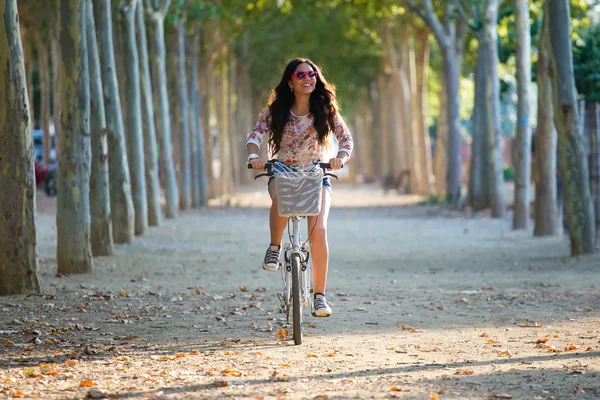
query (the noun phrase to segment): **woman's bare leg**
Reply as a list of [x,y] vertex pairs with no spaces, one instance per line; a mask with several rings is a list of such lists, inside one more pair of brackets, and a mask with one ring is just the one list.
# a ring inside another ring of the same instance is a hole
[[287,225],[288,217],[281,217],[278,213],[278,207],[276,194],[275,190],[274,183],[269,186],[269,193],[272,200],[272,204],[270,210],[270,244],[277,245],[281,245],[283,233]]
[[328,266],[327,222],[331,200],[331,194],[329,190],[323,189],[321,209],[320,215],[308,217],[308,230],[310,245],[313,280],[314,293],[321,293],[325,295]]

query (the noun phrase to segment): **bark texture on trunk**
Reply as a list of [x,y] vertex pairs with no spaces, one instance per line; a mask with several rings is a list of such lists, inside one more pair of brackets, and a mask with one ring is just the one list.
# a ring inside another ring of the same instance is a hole
[[58,272],[63,274],[91,272],[93,267],[90,242],[90,206],[89,202],[91,153],[89,116],[90,112],[90,99],[86,36],[86,1],[76,2],[68,0],[60,0],[59,9],[61,25],[60,31],[60,60],[61,66],[60,85],[61,117],[60,124],[61,128],[60,155],[58,166],[57,189],[57,254]]
[[537,121],[534,145],[535,149],[535,173],[534,236],[552,236],[560,233],[562,224],[562,217],[559,213],[557,194],[557,135],[554,123],[552,88],[552,83],[549,76],[550,69],[549,58],[548,27],[548,16],[544,14],[538,49],[538,57],[536,75],[538,91]]
[[551,74],[555,125],[558,132],[559,164],[564,190],[567,220],[571,246],[571,252],[573,256],[595,252],[595,222],[593,206],[590,195],[587,162],[583,147],[583,139],[580,133],[580,121],[575,92],[570,30],[570,17],[569,2],[565,0],[548,0],[545,7],[549,18],[550,57],[552,65]]
[[501,218],[505,212],[503,168],[502,143],[502,139],[500,115],[500,99],[498,71],[498,36],[497,32],[498,0],[487,0],[484,19],[484,28],[486,60],[487,91],[486,94],[486,109],[488,118],[487,131],[489,139],[489,178],[491,191],[490,196],[491,214],[493,218]]
[[0,31],[0,75],[3,85],[0,94],[0,175],[0,210],[8,210],[0,214],[0,296],[36,293],[40,292],[36,227],[36,202],[32,124],[29,111],[29,100],[27,90],[23,51],[20,34],[18,13],[16,0],[0,0],[0,14],[4,17]]
[[110,187],[110,203],[112,222],[113,241],[118,244],[127,244],[132,242],[134,235],[134,210],[131,192],[130,174],[125,143],[125,137],[120,94],[114,52],[111,0],[98,0],[94,3],[96,7],[95,19],[101,67],[108,145],[108,160]]
[[107,144],[105,111],[102,93],[102,85],[95,26],[92,0],[85,0],[87,4],[87,30],[86,35],[87,41],[90,87],[90,109],[91,147],[92,159],[89,197],[90,201],[91,223],[91,244],[93,256],[105,256],[113,253],[113,243],[111,221],[109,185],[109,176],[107,160]]
[[186,24],[185,19],[181,18],[177,21],[177,77],[178,99],[180,118],[178,118],[179,124],[181,152],[181,182],[179,196],[179,206],[181,210],[187,209],[190,204],[192,187],[191,178],[191,157],[190,122],[189,111],[190,103],[188,93],[186,66],[186,53],[185,49],[186,37]]
[[155,118],[151,77],[150,72],[148,52],[148,44],[146,32],[146,25],[144,19],[144,14],[143,3],[137,7],[136,16],[136,24],[140,66],[143,124],[144,166],[146,182],[146,190],[148,213],[148,224],[151,226],[160,226],[162,218],[160,203],[160,187],[158,169],[158,150],[156,134]]
[[515,180],[515,192],[513,222],[513,229],[528,229],[530,216],[530,196],[531,166],[531,136],[529,103],[530,99],[531,66],[531,42],[529,18],[529,0],[515,0],[516,48],[517,77],[518,87],[518,107],[516,141]]
[[126,139],[131,182],[131,189],[134,209],[135,235],[144,235],[148,225],[148,214],[145,173],[144,168],[144,149],[142,127],[139,60],[136,37],[136,7],[138,7],[138,0],[122,0],[119,9],[121,16],[122,38],[125,61],[125,90],[127,101],[127,105],[125,113]]
[[413,117],[416,121],[416,128],[418,139],[420,169],[421,191],[421,195],[431,195],[435,194],[435,180],[433,172],[431,142],[428,128],[425,121],[426,107],[425,95],[427,92],[427,66],[429,65],[430,51],[429,33],[427,29],[417,31],[415,46],[416,46],[416,104]]
[[157,133],[160,143],[160,168],[165,191],[166,203],[165,217],[169,219],[177,217],[179,212],[178,195],[179,190],[175,170],[173,158],[173,145],[171,137],[171,122],[167,83],[166,58],[164,20],[166,13],[170,4],[170,0],[153,1],[158,7],[153,6],[146,2],[146,10],[148,15],[152,33],[151,46],[152,56],[151,60],[152,70],[154,76],[153,84],[157,91],[155,98],[155,110],[159,110],[157,129]]
[[[472,144],[469,186],[469,201],[473,211],[477,212],[490,207],[489,166],[489,137],[487,133],[488,119],[486,102],[487,94],[486,61],[485,52],[481,48],[478,54],[475,69],[475,92],[473,114],[473,119]],[[479,46],[482,47],[484,42],[483,33],[478,33]]]
[[193,174],[193,206],[197,208],[206,206],[208,202],[207,180],[206,176],[204,136],[202,120],[206,117],[201,106],[201,95],[199,87],[199,50],[201,42],[201,33],[197,28],[191,41],[190,74],[190,93],[192,109],[190,116],[192,130],[194,151]]

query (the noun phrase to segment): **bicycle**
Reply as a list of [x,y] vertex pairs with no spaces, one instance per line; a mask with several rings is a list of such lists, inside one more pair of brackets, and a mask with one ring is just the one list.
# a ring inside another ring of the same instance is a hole
[[[290,310],[292,315],[293,337],[295,345],[302,344],[302,310],[311,305],[311,314],[313,314],[311,296],[313,289],[311,288],[312,278],[310,264],[310,251],[307,240],[301,244],[301,240],[299,224],[300,218],[319,214],[315,210],[308,212],[301,212],[287,211],[282,215],[281,206],[283,199],[278,196],[279,212],[282,216],[288,216],[288,232],[289,242],[284,243],[283,250],[284,264],[280,264],[280,270],[282,271],[283,293],[277,293],[280,301],[280,311],[286,314],[287,323],[290,323]],[[313,159],[312,168],[310,172],[315,171],[318,165],[324,173],[316,175],[320,180],[319,188],[318,209],[320,212],[320,206],[323,178],[329,176],[338,179],[336,175],[326,171],[331,168],[329,163],[320,163],[318,159]],[[274,159],[266,162],[266,172],[255,176],[255,180],[261,177],[273,177],[278,173],[273,171],[273,166],[280,161]],[[310,164],[295,171],[285,171],[296,175],[303,176]],[[290,219],[292,223],[291,233],[289,223]],[[252,169],[252,165],[248,162],[248,168]]]

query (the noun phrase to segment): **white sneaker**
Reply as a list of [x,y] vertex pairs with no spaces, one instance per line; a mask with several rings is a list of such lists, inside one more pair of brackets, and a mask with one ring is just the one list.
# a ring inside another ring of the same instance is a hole
[[263,269],[270,272],[274,272],[280,269],[280,265],[279,261],[281,252],[280,250],[281,246],[270,245],[267,249],[265,255],[263,263]]
[[320,294],[315,294],[313,305],[314,309],[314,315],[317,317],[327,317],[331,316],[332,312],[331,308],[327,303],[324,295],[319,293]]

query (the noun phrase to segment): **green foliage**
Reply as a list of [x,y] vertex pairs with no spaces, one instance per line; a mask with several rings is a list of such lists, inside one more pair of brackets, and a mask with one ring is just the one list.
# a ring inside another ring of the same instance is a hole
[[579,95],[589,102],[600,102],[600,26],[594,26],[580,33],[582,38],[574,40],[573,45],[574,68],[577,91]]
[[382,10],[370,2],[355,0],[340,0],[318,1],[303,0],[293,1],[264,1],[249,2],[246,7],[229,9],[230,14],[226,18],[230,25],[228,33],[236,53],[246,55],[241,61],[251,76],[253,91],[263,102],[270,91],[279,81],[286,63],[297,56],[309,58],[322,67],[326,79],[337,86],[340,102],[345,109],[351,109],[361,92],[380,70],[382,63],[381,56],[381,42],[379,36],[379,27]]

